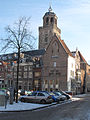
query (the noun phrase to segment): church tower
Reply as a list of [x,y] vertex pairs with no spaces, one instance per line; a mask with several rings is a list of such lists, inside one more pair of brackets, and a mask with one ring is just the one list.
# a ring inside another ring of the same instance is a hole
[[48,12],[46,12],[43,18],[43,26],[41,27],[39,27],[39,49],[41,49],[45,48],[46,49],[52,39],[52,38],[54,35],[55,34],[59,37],[61,37],[60,34],[61,34],[61,30],[57,27],[57,17],[55,13],[53,12],[52,11],[51,5],[48,10]]

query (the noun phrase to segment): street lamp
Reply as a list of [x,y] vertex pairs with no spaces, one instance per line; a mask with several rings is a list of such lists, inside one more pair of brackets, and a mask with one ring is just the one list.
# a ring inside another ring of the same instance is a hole
[[79,62],[85,64],[84,68],[85,74],[84,75],[83,88],[83,95],[85,93],[86,85],[86,62]]

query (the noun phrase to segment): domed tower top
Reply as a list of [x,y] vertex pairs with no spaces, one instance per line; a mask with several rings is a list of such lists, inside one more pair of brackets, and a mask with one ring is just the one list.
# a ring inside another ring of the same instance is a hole
[[50,25],[54,26],[57,26],[57,16],[56,15],[52,10],[51,5],[48,10],[48,12],[46,12],[43,18],[43,24],[44,28],[46,26],[52,26]]
[[46,49],[52,39],[52,38],[55,34],[61,38],[61,31],[57,26],[57,16],[56,15],[52,10],[51,5],[48,10],[48,13],[47,11],[43,17],[43,26],[41,27],[39,27],[39,49],[45,48]]

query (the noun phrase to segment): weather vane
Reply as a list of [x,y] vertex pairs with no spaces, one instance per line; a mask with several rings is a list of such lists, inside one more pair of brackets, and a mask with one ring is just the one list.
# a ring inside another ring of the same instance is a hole
[[51,2],[50,0],[49,7],[48,11],[51,12],[52,10],[51,6]]

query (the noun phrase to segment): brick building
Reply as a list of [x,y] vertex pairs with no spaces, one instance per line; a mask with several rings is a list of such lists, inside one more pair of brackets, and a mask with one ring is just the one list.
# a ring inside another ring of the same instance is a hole
[[[42,76],[41,78],[42,68],[42,57],[45,52],[45,51],[46,50],[43,49],[39,50],[27,51],[22,53],[23,55],[23,57],[20,62],[19,73],[19,78],[18,85],[19,89],[30,90],[41,90],[42,86],[41,88],[41,80]],[[17,64],[14,65],[13,74],[14,82],[14,86],[16,86],[17,76]]]
[[0,88],[8,88],[12,85],[13,81],[12,76],[12,68],[9,62],[0,61]]
[[77,48],[76,51],[72,52],[72,53],[75,58],[75,71],[76,69],[75,73],[76,77],[75,75],[76,83],[76,92],[78,93],[82,93],[89,92],[90,86],[89,88],[90,80],[90,66],[87,62],[83,56],[80,51],[79,52]]

